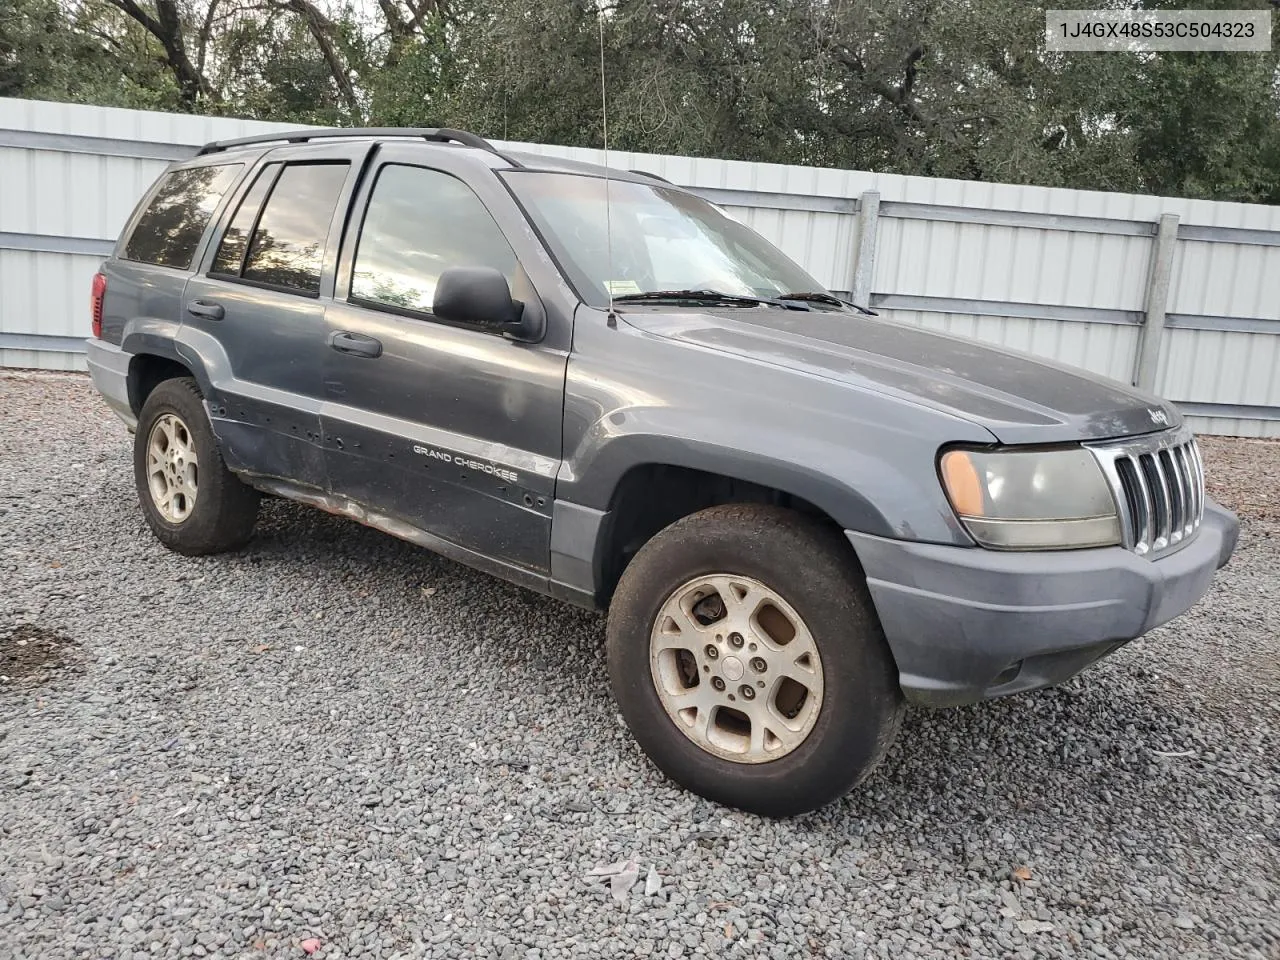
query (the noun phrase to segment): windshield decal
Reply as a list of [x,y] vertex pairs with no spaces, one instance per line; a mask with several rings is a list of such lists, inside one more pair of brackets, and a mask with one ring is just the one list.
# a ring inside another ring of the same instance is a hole
[[641,288],[635,280],[629,279],[621,279],[619,280],[605,280],[603,283],[606,292],[613,296],[618,296],[636,294],[641,293]]

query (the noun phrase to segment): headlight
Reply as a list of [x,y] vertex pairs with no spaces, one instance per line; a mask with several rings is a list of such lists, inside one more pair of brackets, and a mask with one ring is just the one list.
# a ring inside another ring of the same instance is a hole
[[1007,550],[1062,549],[1115,545],[1122,540],[1116,504],[1100,467],[1088,450],[1076,447],[1044,450],[982,451],[955,449],[945,452],[940,459],[940,472],[949,500],[969,533],[983,546]]

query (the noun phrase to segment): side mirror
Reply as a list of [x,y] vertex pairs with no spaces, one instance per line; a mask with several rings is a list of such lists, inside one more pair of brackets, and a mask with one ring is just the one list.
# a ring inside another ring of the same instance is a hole
[[538,340],[542,334],[540,311],[529,310],[522,302],[513,299],[507,280],[499,270],[491,267],[449,267],[438,278],[431,312],[442,320],[499,331],[511,338],[521,340]]

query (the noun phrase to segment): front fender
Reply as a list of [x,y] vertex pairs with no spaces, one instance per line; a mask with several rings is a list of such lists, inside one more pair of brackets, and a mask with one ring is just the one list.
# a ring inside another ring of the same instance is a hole
[[557,485],[557,498],[605,511],[620,480],[632,468],[652,464],[690,468],[774,488],[809,501],[846,529],[889,538],[964,544],[970,543],[941,492],[934,462],[937,447],[927,444],[902,445],[888,457],[883,446],[855,444],[843,440],[836,423],[805,423],[802,430],[784,411],[760,409],[745,417],[727,409],[715,414],[667,406],[638,406],[614,411],[590,424],[563,465]]
[[896,539],[972,545],[941,490],[936,461],[939,447],[955,442],[994,443],[989,430],[953,414],[879,391],[784,366],[766,351],[757,357],[744,357],[654,334],[627,323],[608,324],[606,318],[584,308],[575,320],[574,349],[567,371],[564,416],[564,459],[557,483],[556,499],[607,512],[619,481],[630,469],[650,463],[687,467],[772,487],[813,503],[845,529]]

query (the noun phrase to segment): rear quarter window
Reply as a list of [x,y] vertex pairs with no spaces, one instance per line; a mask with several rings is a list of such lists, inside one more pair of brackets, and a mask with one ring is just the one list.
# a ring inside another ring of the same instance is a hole
[[190,266],[201,238],[216,208],[243,168],[243,164],[226,164],[174,170],[165,175],[146,208],[138,219],[126,243],[124,257],[128,260],[170,267],[185,268]]

